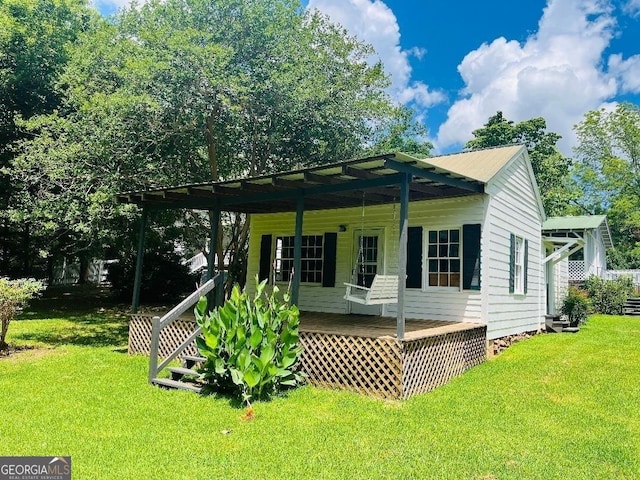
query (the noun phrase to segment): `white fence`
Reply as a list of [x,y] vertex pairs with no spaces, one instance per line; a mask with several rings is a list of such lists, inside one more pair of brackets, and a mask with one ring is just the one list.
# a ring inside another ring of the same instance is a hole
[[[80,264],[75,262],[67,262],[65,259],[62,264],[53,268],[53,277],[51,280],[51,285],[69,285],[78,283],[80,274]],[[108,266],[116,260],[93,260],[88,267],[88,271],[87,282],[95,284],[102,284],[107,282]]]
[[568,260],[569,281],[583,281],[588,277],[594,275],[603,278],[608,278],[606,276],[607,272],[600,268],[591,267],[588,271],[583,260]]
[[606,272],[605,278],[610,279],[615,279],[625,277],[630,277],[635,287],[636,293],[640,293],[640,269],[636,269],[632,270],[610,270]]

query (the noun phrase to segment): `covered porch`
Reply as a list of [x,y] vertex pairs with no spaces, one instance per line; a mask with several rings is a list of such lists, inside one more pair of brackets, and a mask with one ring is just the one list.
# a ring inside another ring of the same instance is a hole
[[[301,367],[313,385],[357,392],[384,399],[403,399],[433,390],[468,369],[486,360],[486,326],[467,322],[447,322],[431,320],[406,319],[404,339],[396,338],[396,318],[361,315],[302,312],[300,324],[300,341],[303,348]],[[153,316],[162,316],[163,312],[133,314],[130,325],[128,350],[130,354],[150,354]],[[193,315],[183,315],[160,333],[159,357],[167,357],[193,333],[197,327]],[[197,349],[194,341],[184,350],[183,355],[197,355]]]
[[[484,193],[484,183],[402,154],[389,154],[299,170],[243,179],[179,186],[118,195],[119,201],[139,205],[143,212],[140,226],[138,260],[133,294],[130,353],[144,353],[155,350],[145,345],[154,345],[158,355],[172,358],[171,337],[179,337],[178,347],[196,331],[192,319],[166,320],[152,336],[152,316],[138,314],[144,240],[149,210],[182,208],[208,210],[211,218],[209,278],[213,278],[213,254],[217,249],[220,213],[224,211],[255,214],[293,213],[287,225],[293,227],[291,265],[291,301],[299,306],[302,268],[303,228],[306,212],[363,206],[365,195],[368,206],[398,205],[399,216],[392,215],[398,232],[397,269],[397,290],[395,318],[308,312],[301,317],[302,367],[313,384],[347,389],[385,398],[398,399],[431,390],[486,359],[486,326],[463,322],[441,322],[407,319],[405,306],[408,272],[409,202],[473,196]],[[322,286],[340,290],[340,285],[335,276],[335,260],[322,265]],[[266,254],[260,262],[259,279],[270,279],[271,258]],[[258,247],[272,250],[271,242],[261,242]]]

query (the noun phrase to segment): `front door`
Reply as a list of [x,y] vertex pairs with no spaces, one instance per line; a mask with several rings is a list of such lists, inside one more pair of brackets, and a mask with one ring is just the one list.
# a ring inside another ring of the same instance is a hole
[[[383,229],[370,229],[365,231],[360,230],[356,231],[354,237],[354,270],[352,273],[351,283],[368,287],[370,287],[374,278],[377,273],[383,273]],[[382,305],[362,305],[354,302],[350,302],[350,313],[356,314],[373,315],[381,315],[382,309]]]

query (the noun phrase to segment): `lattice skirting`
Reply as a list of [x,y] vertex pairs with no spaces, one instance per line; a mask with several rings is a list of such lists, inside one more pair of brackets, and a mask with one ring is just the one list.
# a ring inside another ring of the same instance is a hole
[[309,377],[309,381],[314,385],[348,390],[384,398],[400,398],[402,394],[402,367],[401,344],[393,338],[371,338],[319,333],[302,332],[300,338],[304,351],[301,359],[302,369]]
[[[129,329],[128,354],[142,354],[149,355],[150,351],[150,344],[152,328],[152,316],[143,314],[132,314]],[[161,331],[159,345],[159,357],[164,358],[168,356],[192,334],[196,328],[195,321],[184,319],[178,319]],[[198,355],[195,341],[184,350],[184,355]]]
[[301,333],[300,337],[304,348],[301,367],[309,376],[310,382],[315,385],[353,391],[387,399],[405,399],[414,395],[430,391],[443,384],[470,368],[483,362],[486,358],[486,325],[471,329],[441,334],[415,340],[401,341],[388,337],[376,338],[356,337],[317,333]]
[[454,377],[459,375],[468,369],[481,363],[486,359],[486,326],[479,326],[476,328],[433,336],[403,343],[403,365],[402,398],[407,398],[414,395],[430,391],[446,383]]
[[[446,333],[414,340],[400,341],[390,337],[372,338],[308,332],[301,332],[300,340],[304,350],[301,359],[301,366],[313,385],[346,390],[386,399],[403,399],[432,390],[468,369],[483,362],[486,358],[486,325],[470,329]],[[132,315],[129,330],[129,354],[149,354],[152,323],[152,315]],[[164,329],[161,334],[159,352],[161,358],[168,356],[197,328],[194,321],[180,319]],[[198,355],[194,341],[184,352],[188,355]]]

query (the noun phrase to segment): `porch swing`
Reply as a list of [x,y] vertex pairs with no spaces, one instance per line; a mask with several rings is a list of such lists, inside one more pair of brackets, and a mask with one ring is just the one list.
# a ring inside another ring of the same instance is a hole
[[[361,286],[355,283],[343,283],[346,287],[346,292],[344,299],[348,301],[364,305],[396,304],[398,301],[398,275],[384,275],[376,273],[369,288],[365,284],[365,271],[364,266],[365,262],[364,245],[365,195],[363,191],[361,223],[361,228],[358,253],[355,259],[355,264],[352,271],[352,277],[356,283],[358,278],[357,271],[359,265],[360,269]],[[394,222],[395,220],[395,204],[394,206]]]

